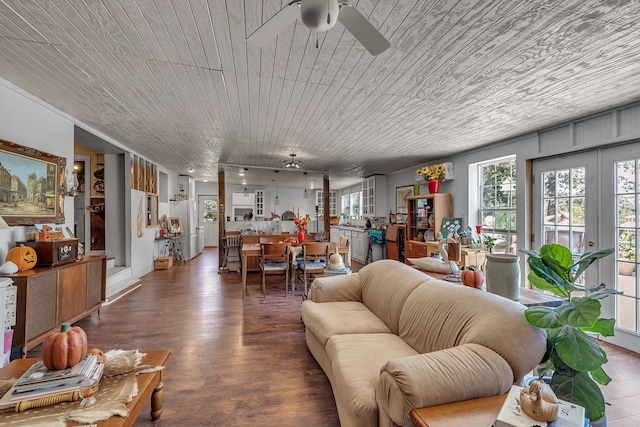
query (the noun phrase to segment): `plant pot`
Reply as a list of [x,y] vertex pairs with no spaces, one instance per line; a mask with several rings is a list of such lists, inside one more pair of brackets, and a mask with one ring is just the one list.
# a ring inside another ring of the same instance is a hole
[[439,192],[440,186],[440,180],[436,179],[430,179],[432,180],[428,180],[427,183],[429,191],[431,194],[435,194]]
[[592,427],[606,427],[607,425],[607,418],[606,413],[604,416],[599,419],[594,421],[590,421],[590,424],[588,424]]
[[510,254],[486,254],[485,278],[487,291],[514,300],[519,300],[520,294],[519,290],[520,286],[520,275],[519,256]]

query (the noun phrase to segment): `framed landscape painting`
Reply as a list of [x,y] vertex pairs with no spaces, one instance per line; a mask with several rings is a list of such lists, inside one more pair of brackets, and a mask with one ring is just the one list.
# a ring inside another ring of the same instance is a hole
[[405,214],[408,212],[407,207],[407,198],[413,195],[414,191],[413,185],[407,185],[409,186],[396,187],[396,214]]
[[43,223],[64,223],[64,196],[66,189],[64,180],[66,163],[66,159],[42,152],[33,148],[23,146],[4,140],[0,140],[0,214],[9,225],[29,225]]

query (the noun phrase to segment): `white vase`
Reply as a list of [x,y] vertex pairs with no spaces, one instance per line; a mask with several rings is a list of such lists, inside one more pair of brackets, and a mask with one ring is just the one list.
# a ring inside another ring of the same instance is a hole
[[519,256],[510,254],[487,254],[486,259],[485,273],[486,291],[517,301],[520,297],[520,275]]

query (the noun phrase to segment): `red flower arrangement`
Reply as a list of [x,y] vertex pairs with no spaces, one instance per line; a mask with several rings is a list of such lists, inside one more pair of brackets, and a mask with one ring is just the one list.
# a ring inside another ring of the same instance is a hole
[[310,221],[310,216],[305,216],[307,217],[295,217],[294,219],[294,223],[299,229],[306,230],[307,225]]

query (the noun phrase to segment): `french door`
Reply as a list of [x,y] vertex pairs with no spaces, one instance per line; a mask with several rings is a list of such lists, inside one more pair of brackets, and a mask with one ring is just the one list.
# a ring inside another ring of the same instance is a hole
[[[593,251],[601,246],[598,241],[598,168],[596,152],[586,152],[536,161],[534,165],[535,178],[534,183],[534,225],[534,249],[538,250],[545,244],[556,243],[568,247],[576,258],[585,252]],[[593,264],[584,278],[587,283],[598,280],[598,265]]]
[[607,263],[603,265],[605,283],[624,293],[603,300],[603,314],[607,317],[615,317],[616,321],[615,337],[606,338],[609,342],[636,352],[640,353],[640,297],[638,275],[637,239],[639,231],[638,219],[640,218],[640,142],[602,150],[602,187],[605,194],[602,205],[602,214],[606,221],[602,229],[603,245],[616,248],[615,257],[606,257]]
[[636,352],[640,352],[640,285],[637,274],[638,268],[636,238],[640,231],[640,142],[622,146],[540,160],[534,163],[534,247],[537,251],[543,244],[556,243],[569,247],[575,256],[601,248],[614,247],[616,253],[591,265],[582,279],[589,285],[604,283],[610,288],[622,291],[623,295],[609,297],[601,300],[603,317],[616,319],[615,336],[601,339]]

